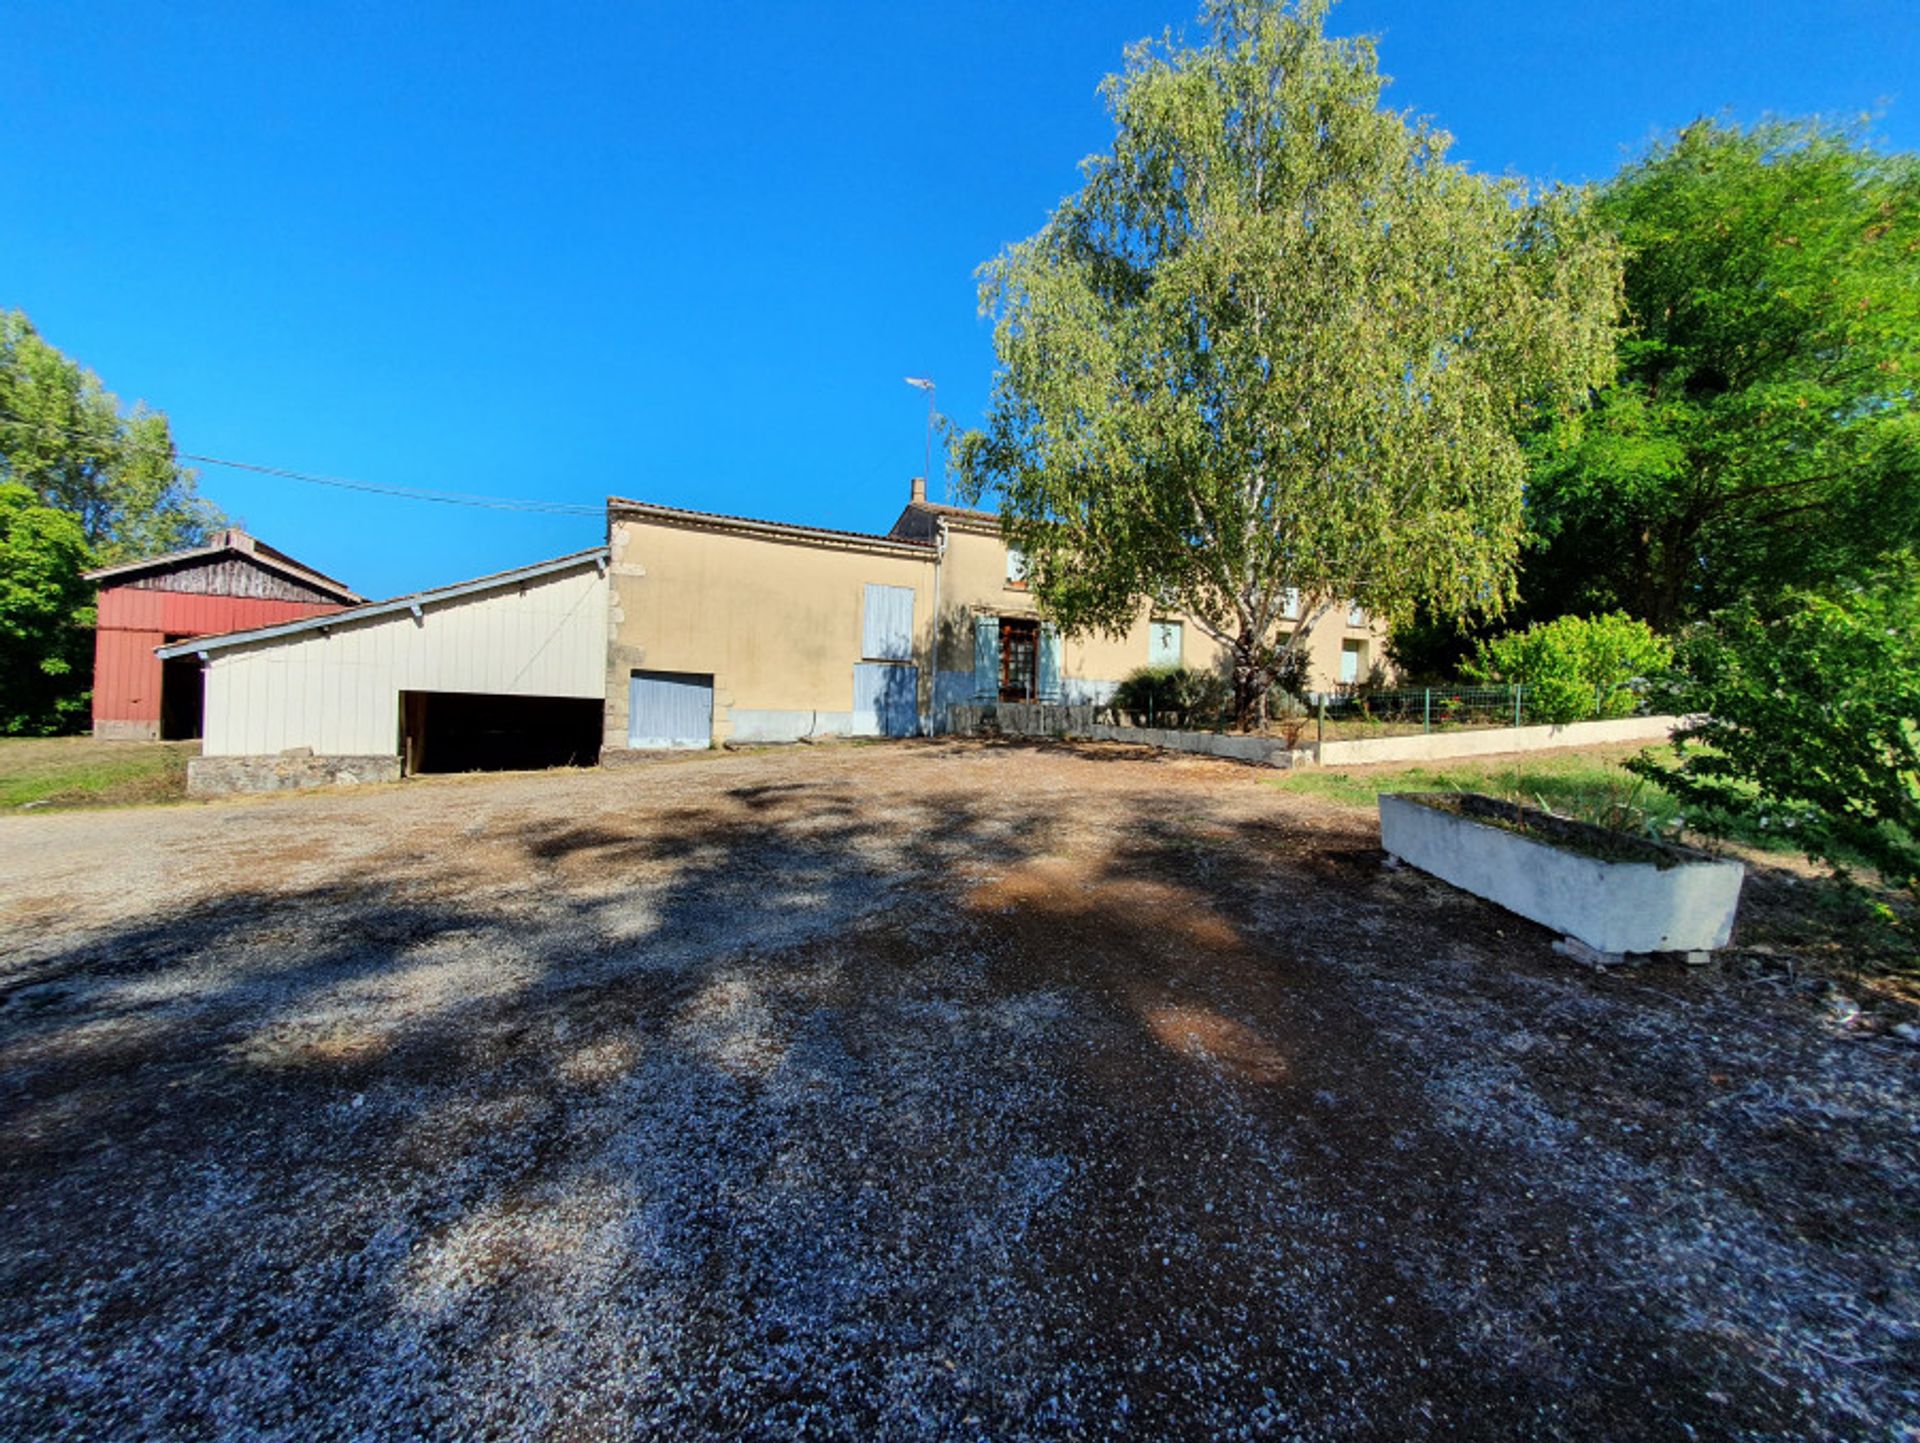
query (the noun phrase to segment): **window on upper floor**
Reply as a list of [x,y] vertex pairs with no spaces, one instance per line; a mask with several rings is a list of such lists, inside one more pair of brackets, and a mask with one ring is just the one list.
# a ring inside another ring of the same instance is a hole
[[1176,621],[1157,621],[1150,622],[1148,665],[1158,667],[1178,666],[1181,662],[1183,654],[1183,623]]
[[1351,685],[1358,683],[1367,671],[1367,643],[1363,640],[1348,640],[1343,642],[1340,660],[1340,683]]
[[1349,626],[1356,627],[1362,627],[1368,625],[1366,614],[1362,606],[1356,600],[1348,603],[1347,621]]
[[1016,548],[1009,547],[1006,552],[1006,582],[1008,586],[1023,588],[1027,585],[1026,577],[1027,573],[1026,560],[1023,552]]

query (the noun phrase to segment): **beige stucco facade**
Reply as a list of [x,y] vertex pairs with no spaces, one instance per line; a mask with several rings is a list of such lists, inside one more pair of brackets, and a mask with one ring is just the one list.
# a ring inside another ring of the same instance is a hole
[[[875,712],[864,707],[876,675],[897,683],[914,729],[939,729],[947,705],[973,700],[979,688],[974,653],[979,619],[1044,623],[1031,592],[1008,570],[1008,554],[993,516],[927,504],[916,494],[889,535],[866,535],[735,519],[615,499],[609,502],[610,593],[608,615],[605,747],[616,751],[630,745],[635,678],[682,678],[711,686],[711,741],[754,742],[875,731]],[[1057,652],[1063,700],[1101,702],[1133,670],[1172,656],[1195,668],[1223,668],[1225,652],[1186,617],[1143,609],[1126,635],[1060,638]],[[1362,677],[1383,654],[1379,630],[1342,612],[1319,621],[1312,640],[1316,687],[1331,689],[1348,673]],[[885,587],[904,624],[910,594],[910,649],[879,658],[867,614],[876,592]],[[901,709],[895,708],[879,729],[897,731]]]
[[808,735],[846,735],[853,729],[854,665],[862,659],[863,614],[868,584],[912,591],[913,651],[925,692],[923,657],[931,655],[934,572],[931,547],[909,542],[736,520],[615,501],[609,509],[610,593],[605,746],[614,750],[628,746],[630,684],[635,672],[712,677],[714,741],[789,740]]

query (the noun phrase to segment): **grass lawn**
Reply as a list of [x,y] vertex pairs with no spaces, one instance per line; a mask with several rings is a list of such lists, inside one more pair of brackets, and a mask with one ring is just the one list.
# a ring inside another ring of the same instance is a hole
[[184,797],[186,764],[199,751],[199,742],[150,742],[100,741],[89,737],[0,739],[0,811],[30,806],[61,807],[135,804],[174,800]]
[[1341,769],[1309,768],[1287,773],[1270,784],[1283,790],[1370,808],[1381,791],[1474,791],[1547,808],[1565,815],[1594,819],[1632,806],[1657,826],[1670,822],[1680,811],[1676,799],[1625,771],[1623,763],[1648,748],[1639,743],[1591,750],[1413,764],[1389,764]]

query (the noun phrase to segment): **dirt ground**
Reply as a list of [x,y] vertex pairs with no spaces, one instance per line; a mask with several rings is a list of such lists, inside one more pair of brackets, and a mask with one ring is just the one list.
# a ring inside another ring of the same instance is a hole
[[1920,1437],[1920,1046],[1843,1026],[1820,992],[1757,960],[1592,973],[1552,954],[1548,933],[1382,860],[1368,814],[1275,791],[1250,768],[1108,750],[911,742],[726,756],[589,773],[468,779],[203,805],[0,820],[0,1435],[8,1439],[697,1438],[1895,1439]]

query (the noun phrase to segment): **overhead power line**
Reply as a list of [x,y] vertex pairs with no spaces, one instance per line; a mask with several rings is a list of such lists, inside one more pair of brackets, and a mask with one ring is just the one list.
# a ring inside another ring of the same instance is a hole
[[[400,499],[524,513],[601,517],[603,506],[540,499],[503,497],[383,484],[306,472],[291,468],[220,457],[128,441],[127,448],[200,464],[304,483]],[[86,439],[86,432],[48,424],[0,420],[0,427],[9,427],[72,439]]]

